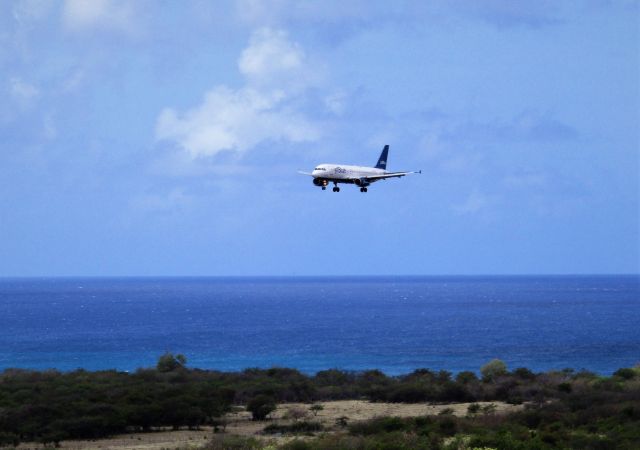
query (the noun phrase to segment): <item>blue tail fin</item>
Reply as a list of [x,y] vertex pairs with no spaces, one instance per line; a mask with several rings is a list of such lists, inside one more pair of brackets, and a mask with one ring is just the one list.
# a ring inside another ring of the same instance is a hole
[[380,169],[386,170],[387,159],[389,147],[389,145],[385,145],[380,156],[376,165],[375,168]]

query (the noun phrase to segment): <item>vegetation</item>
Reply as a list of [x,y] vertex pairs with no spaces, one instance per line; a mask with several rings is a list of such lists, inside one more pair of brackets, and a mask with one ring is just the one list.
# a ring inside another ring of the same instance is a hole
[[160,356],[156,367],[159,372],[170,372],[185,367],[187,361],[185,356],[181,354],[174,355],[168,352]]
[[[67,439],[93,439],[125,432],[150,430],[156,428],[197,428],[205,424],[224,429],[226,422],[223,416],[234,405],[244,405],[255,420],[266,420],[278,402],[309,403],[309,408],[288,408],[292,424],[272,423],[265,428],[265,433],[306,434],[322,430],[322,424],[304,421],[310,412],[314,416],[324,408],[316,402],[345,399],[367,399],[373,402],[470,402],[466,417],[456,417],[446,410],[441,415],[408,419],[385,417],[366,422],[354,422],[345,416],[337,420],[332,433],[309,440],[292,442],[284,448],[507,448],[511,449],[584,448],[640,448],[640,370],[636,368],[619,369],[610,378],[571,369],[537,374],[523,368],[509,372],[503,363],[493,361],[482,367],[480,380],[473,372],[462,372],[453,377],[450,372],[421,369],[406,375],[392,377],[375,370],[356,373],[331,369],[309,376],[287,368],[249,369],[235,374],[187,368],[184,356],[163,354],[155,368],[128,373],[113,371],[89,372],[82,370],[67,373],[10,369],[0,373],[0,447],[13,446],[28,440],[54,444]],[[211,448],[259,448],[256,440],[217,437],[210,441]],[[506,415],[495,413],[495,405],[477,402],[504,401],[525,406],[521,412]]]
[[293,423],[288,425],[282,424],[271,424],[264,428],[263,432],[267,434],[277,434],[275,433],[284,434],[307,434],[323,430],[323,425],[317,422],[301,421],[299,422],[297,421]]
[[506,375],[508,373],[506,364],[502,361],[498,359],[494,359],[481,367],[480,371],[482,375],[483,381],[491,382],[499,377]]
[[418,417],[414,418],[382,417],[350,425],[347,433],[323,436],[311,441],[295,441],[281,448],[288,449],[377,449],[382,448],[405,449],[421,448],[426,449],[532,449],[640,449],[640,391],[637,380],[633,383],[624,383],[623,378],[615,377],[609,379],[593,378],[586,381],[575,376],[569,381],[577,387],[572,392],[558,397],[554,401],[528,405],[520,412],[504,415],[494,414],[492,408],[484,408],[472,403],[474,414],[463,417],[456,417],[452,415]]
[[271,396],[265,395],[258,395],[249,402],[247,406],[247,410],[251,412],[253,420],[265,420],[270,413],[276,409],[276,404],[274,400]]
[[324,410],[324,406],[321,404],[314,404],[309,408],[313,414],[315,418],[319,412]]

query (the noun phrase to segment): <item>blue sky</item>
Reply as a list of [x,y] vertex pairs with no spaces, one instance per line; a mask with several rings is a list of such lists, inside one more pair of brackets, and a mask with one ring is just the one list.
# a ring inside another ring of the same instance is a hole
[[[256,275],[636,273],[640,271],[639,175],[640,131],[640,13],[637,1],[509,1],[503,0],[406,2],[256,0],[220,2],[87,0],[0,2],[0,276],[117,275]],[[346,185],[339,194],[320,190],[296,171],[324,162],[373,165],[383,145],[390,144],[389,170],[421,170],[423,174],[374,184],[366,195]]]

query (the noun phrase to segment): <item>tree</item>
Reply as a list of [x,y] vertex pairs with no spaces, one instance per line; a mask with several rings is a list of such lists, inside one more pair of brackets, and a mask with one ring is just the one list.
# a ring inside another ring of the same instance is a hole
[[523,380],[535,380],[536,376],[530,369],[521,367],[514,370],[513,373],[515,376]]
[[506,364],[502,361],[498,359],[494,359],[481,367],[480,371],[483,377],[483,381],[488,382],[494,381],[498,377],[504,375],[508,373]]
[[222,417],[217,417],[211,420],[211,424],[213,425],[214,429],[214,433],[218,433],[220,430],[220,428],[222,428],[222,432],[225,433],[229,420],[226,416],[220,416]]
[[466,384],[478,381],[476,374],[470,371],[462,371],[457,374],[456,379],[457,382],[462,384]]
[[324,406],[321,404],[313,404],[310,408],[315,418],[319,412],[323,410],[324,410]]
[[627,368],[622,368],[615,371],[613,375],[617,377],[619,377],[625,380],[629,380],[635,378],[637,369]]
[[497,409],[497,405],[493,403],[489,403],[491,404],[484,405],[482,408],[482,412],[487,415],[490,415],[495,413]]
[[179,368],[184,368],[187,361],[185,356],[181,354],[174,355],[171,353],[167,352],[161,356],[158,360],[156,368],[160,372],[170,372],[175,370]]
[[224,415],[230,410],[231,404],[235,396],[235,391],[227,388],[218,389],[214,389],[209,386],[197,392],[198,402],[196,402],[205,414],[208,421],[213,422]]
[[249,402],[246,409],[252,413],[252,419],[256,421],[261,420],[265,420],[268,415],[276,409],[276,404],[273,398],[269,396],[265,395],[258,395]]
[[347,427],[348,425],[349,418],[346,416],[342,416],[338,418],[337,418],[335,422],[337,423],[335,424],[343,428]]
[[8,447],[12,446],[13,447],[17,447],[20,443],[20,438],[17,434],[13,433],[9,433],[3,432],[0,431],[0,447]]
[[477,403],[473,403],[469,405],[467,409],[467,414],[471,416],[477,414],[481,409],[481,405]]

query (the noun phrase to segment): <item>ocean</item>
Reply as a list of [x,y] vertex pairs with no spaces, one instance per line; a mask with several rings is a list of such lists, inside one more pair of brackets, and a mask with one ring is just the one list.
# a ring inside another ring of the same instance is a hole
[[293,367],[309,374],[329,368],[352,370],[379,369],[391,375],[408,373],[420,367],[455,372],[478,369],[493,357],[504,360],[511,369],[524,366],[538,372],[566,368],[590,370],[605,375],[640,362],[640,275],[623,276],[503,276],[413,277],[214,278],[96,278],[0,279],[0,368],[56,369],[66,371],[81,368],[89,370],[113,369],[130,371],[155,365],[158,357],[166,351],[185,354],[188,366],[234,372],[251,367]]

